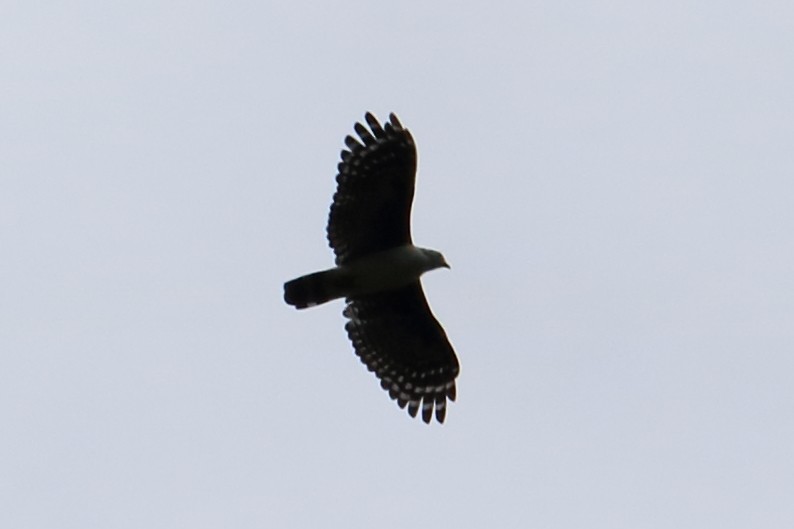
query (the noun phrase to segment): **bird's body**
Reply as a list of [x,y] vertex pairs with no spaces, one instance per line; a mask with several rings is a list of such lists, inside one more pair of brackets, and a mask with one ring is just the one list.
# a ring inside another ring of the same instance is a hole
[[346,329],[358,356],[378,377],[384,390],[414,417],[421,406],[423,420],[429,423],[434,411],[438,422],[444,422],[447,400],[455,400],[455,379],[459,371],[457,358],[443,330],[433,316],[422,291],[419,279],[424,272],[442,267],[449,267],[441,253],[413,245],[410,234],[410,214],[416,168],[416,154],[413,138],[392,113],[384,127],[368,112],[365,117],[370,130],[358,123],[354,127],[364,145],[350,136],[344,140],[349,150],[343,150],[328,227],[329,242],[336,254],[336,267],[300,277],[285,284],[285,301],[299,309],[346,297]]
[[411,245],[405,245],[362,257],[351,262],[295,279],[285,284],[285,301],[299,309],[317,305],[342,297],[350,298],[369,295],[405,286],[417,280],[425,272],[436,268],[448,266],[440,253]]

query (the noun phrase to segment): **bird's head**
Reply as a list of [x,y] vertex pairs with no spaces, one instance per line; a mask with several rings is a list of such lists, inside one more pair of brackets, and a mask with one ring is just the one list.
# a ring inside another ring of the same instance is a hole
[[421,249],[427,261],[427,266],[426,271],[427,271],[439,268],[444,268],[451,269],[450,265],[446,261],[443,255],[439,252],[434,250],[428,249]]

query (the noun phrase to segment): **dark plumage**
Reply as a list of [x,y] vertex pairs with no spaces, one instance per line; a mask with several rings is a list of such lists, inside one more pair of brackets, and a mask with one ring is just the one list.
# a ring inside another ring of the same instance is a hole
[[421,287],[420,276],[428,270],[448,266],[440,252],[413,247],[410,228],[410,217],[417,163],[417,157],[413,138],[394,115],[382,126],[372,114],[366,113],[365,119],[369,128],[359,123],[354,126],[358,140],[348,135],[344,141],[347,149],[342,151],[337,178],[338,188],[333,198],[327,230],[329,243],[336,255],[336,267],[295,279],[285,284],[285,302],[303,308],[341,297],[348,301],[343,315],[348,318],[345,328],[361,361],[380,379],[381,385],[398,404],[415,417],[421,408],[423,420],[428,424],[434,415],[440,423],[446,418],[447,400],[454,401],[456,394],[455,379],[460,371],[458,361],[443,329],[432,314]]

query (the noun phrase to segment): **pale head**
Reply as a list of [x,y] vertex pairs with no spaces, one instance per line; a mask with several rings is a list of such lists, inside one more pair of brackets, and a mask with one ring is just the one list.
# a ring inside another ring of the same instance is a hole
[[428,271],[439,268],[450,268],[443,255],[439,252],[431,249],[419,248],[425,258],[426,263],[424,271]]

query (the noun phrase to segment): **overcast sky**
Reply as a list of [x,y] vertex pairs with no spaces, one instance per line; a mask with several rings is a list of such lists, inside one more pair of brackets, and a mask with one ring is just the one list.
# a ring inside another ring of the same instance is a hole
[[[791,528],[794,524],[794,6],[790,1],[532,2],[374,1],[4,2],[0,15],[0,526],[18,529],[403,527],[516,528]],[[342,140],[368,109],[383,119],[394,110],[418,142],[420,162],[413,218],[416,243],[443,251],[453,268],[429,273],[423,280],[430,303],[459,354],[462,372],[446,424],[426,426],[397,407],[353,353],[344,331],[341,301],[299,313],[282,302],[282,282],[333,263],[324,232]]]

